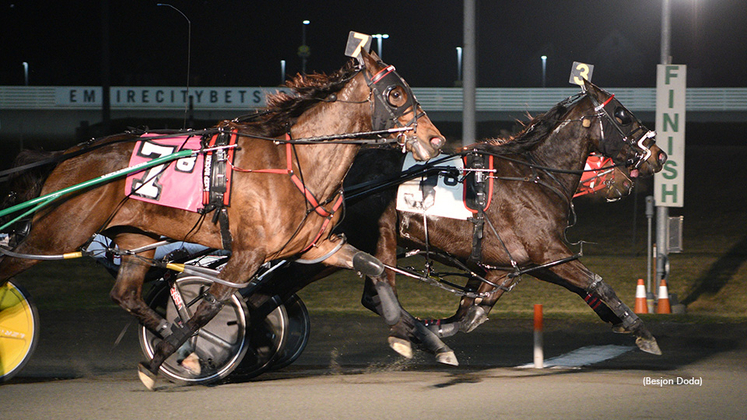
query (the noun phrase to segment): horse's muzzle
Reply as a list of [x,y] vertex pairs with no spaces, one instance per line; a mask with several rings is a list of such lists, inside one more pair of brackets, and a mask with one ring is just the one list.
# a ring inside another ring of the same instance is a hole
[[668,157],[666,153],[654,144],[650,149],[651,152],[647,160],[643,161],[639,168],[630,171],[630,178],[648,177],[662,170],[665,163]]
[[416,161],[426,161],[439,155],[441,147],[445,144],[445,140],[443,137],[435,136],[431,137],[427,142],[422,140],[416,136],[406,138],[405,143],[405,148],[412,153]]
[[663,168],[663,166],[667,160],[668,158],[668,156],[664,151],[660,150],[658,154],[657,159],[659,163],[659,166]]

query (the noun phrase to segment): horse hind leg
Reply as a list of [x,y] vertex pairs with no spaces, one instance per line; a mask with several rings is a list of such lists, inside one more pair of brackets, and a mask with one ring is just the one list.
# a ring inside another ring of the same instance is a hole
[[[144,326],[154,333],[161,337],[167,332],[168,324],[162,317],[146,304],[142,297],[142,288],[146,274],[153,266],[147,262],[147,258],[152,258],[155,251],[151,250],[137,255],[123,255],[114,285],[110,293],[111,300],[136,318]],[[145,235],[128,233],[115,236],[115,242],[120,250],[133,249],[153,243],[157,241]]]
[[[506,291],[516,282],[516,278],[509,279],[507,272],[494,270],[488,272],[486,279],[490,284],[473,277],[467,282],[467,288],[475,291],[483,297],[464,297],[460,299],[459,307],[454,315],[445,319],[431,319],[422,321],[425,326],[441,338],[455,335],[459,332],[470,333],[478,327],[489,320],[488,316],[492,308]],[[498,288],[492,285],[501,285]]]
[[661,351],[656,340],[637,315],[634,314],[617,296],[613,289],[603,281],[600,276],[593,274],[594,282],[586,289],[590,294],[599,298],[603,301],[616,316],[622,320],[622,328],[633,333],[636,337],[636,344],[642,351],[657,355],[662,355]]
[[[29,258],[12,257],[0,252],[0,284],[4,284],[10,278],[25,271],[40,262],[52,257],[43,258],[43,256],[57,255],[73,251],[87,241],[93,232],[84,226],[74,230],[63,229],[54,223],[51,217],[47,217],[24,226],[24,234],[22,238],[12,251],[17,254],[27,254]],[[74,226],[75,219],[69,224]],[[42,256],[38,259],[32,256]]]

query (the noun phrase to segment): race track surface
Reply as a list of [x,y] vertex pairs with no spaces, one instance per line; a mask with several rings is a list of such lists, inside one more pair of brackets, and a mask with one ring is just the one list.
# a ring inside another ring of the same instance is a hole
[[[137,340],[136,325],[123,311],[113,308],[95,311],[58,311],[41,313],[42,338],[31,361],[17,377],[0,387],[3,418],[156,418],[339,419],[411,418],[415,419],[588,418],[745,418],[744,391],[747,387],[747,323],[696,323],[674,322],[662,316],[646,320],[665,354],[656,357],[636,350],[630,336],[613,334],[602,322],[574,322],[545,319],[544,352],[546,359],[563,356],[559,361],[577,360],[554,368],[537,369],[520,367],[532,363],[533,351],[532,320],[491,320],[470,334],[462,334],[446,340],[459,359],[460,367],[439,366],[430,355],[419,353],[411,360],[403,360],[386,346],[386,325],[374,316],[335,317],[312,315],[311,339],[302,356],[292,366],[251,379],[233,377],[220,385],[183,387],[161,380],[155,393],[147,391],[137,379],[135,367],[142,358]],[[583,362],[610,349],[621,355],[586,366]],[[564,357],[575,351],[581,358]]]

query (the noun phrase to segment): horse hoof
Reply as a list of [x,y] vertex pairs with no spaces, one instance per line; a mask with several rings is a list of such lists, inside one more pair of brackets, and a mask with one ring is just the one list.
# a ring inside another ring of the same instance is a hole
[[411,359],[413,356],[412,347],[410,342],[406,340],[400,338],[394,337],[389,337],[388,340],[390,347],[396,352],[407,359]]
[[636,340],[636,344],[639,348],[641,350],[648,353],[656,355],[661,355],[662,353],[655,339],[653,338],[648,339],[643,337],[638,337]]
[[447,351],[441,352],[436,354],[436,361],[443,364],[454,366],[458,366],[459,364],[457,359],[453,351]]
[[139,378],[143,384],[149,391],[155,391],[156,375],[151,372],[142,362],[138,366],[138,374]]
[[201,372],[201,367],[200,363],[199,358],[195,353],[190,353],[186,358],[181,361],[181,366],[187,370],[191,375],[195,376],[199,376]]
[[483,307],[479,306],[471,306],[468,310],[468,312],[460,323],[461,323],[460,330],[466,333],[469,333],[485,322],[489,319],[486,311]]

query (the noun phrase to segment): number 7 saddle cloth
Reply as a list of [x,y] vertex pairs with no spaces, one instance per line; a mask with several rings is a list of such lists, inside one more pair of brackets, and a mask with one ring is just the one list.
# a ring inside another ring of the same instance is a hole
[[[233,148],[221,149],[200,153],[156,166],[128,176],[125,185],[125,194],[130,198],[193,212],[207,212],[219,207],[229,206],[230,202],[231,178],[232,172],[230,164],[233,158]],[[211,147],[235,144],[236,136],[232,133],[223,132],[210,136],[145,134],[135,145],[129,164],[131,166],[183,150],[201,150],[203,146]]]

